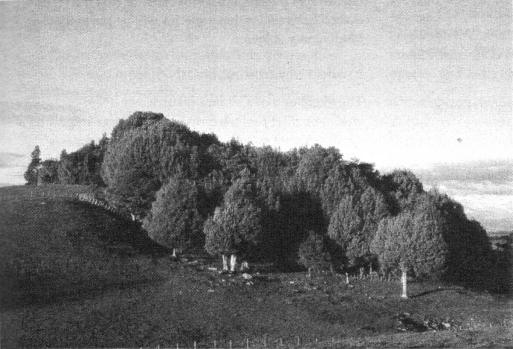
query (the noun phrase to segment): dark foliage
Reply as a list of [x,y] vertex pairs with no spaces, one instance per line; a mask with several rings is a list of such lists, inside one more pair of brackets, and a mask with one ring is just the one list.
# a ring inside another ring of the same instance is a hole
[[396,170],[388,174],[387,174],[382,177],[382,185],[384,190],[391,198],[393,203],[392,208],[393,212],[397,212],[413,208],[416,200],[420,194],[424,192],[422,183],[419,180],[411,171],[403,170]]
[[40,168],[38,172],[38,183],[45,184],[59,183],[58,172],[59,165],[59,161],[50,159],[51,160],[44,160],[41,164]]
[[208,219],[204,226],[205,240],[205,248],[207,252],[213,255],[222,254],[247,254],[253,248],[258,245],[261,240],[262,234],[262,211],[256,199],[256,187],[253,179],[249,178],[246,174],[240,179],[236,180],[224,196],[223,205],[217,208],[213,216]]
[[373,188],[369,186],[360,196],[357,192],[346,195],[341,199],[337,209],[332,215],[328,229],[328,234],[330,238],[338,242],[353,265],[358,264],[360,260],[367,260],[370,256],[370,244],[377,230],[378,224],[384,217],[388,215],[389,210],[382,194]]
[[156,199],[152,205],[151,213],[145,219],[143,223],[143,227],[151,238],[161,244],[167,247],[182,250],[197,249],[203,247],[203,241],[202,226],[203,220],[199,212],[199,192],[195,183],[186,179],[176,178],[172,178],[157,192]]
[[332,268],[332,259],[325,242],[325,238],[321,235],[309,230],[307,239],[299,245],[298,257],[299,255],[299,264],[305,267],[309,272],[312,271],[318,272],[328,270]]
[[101,175],[101,168],[106,150],[109,142],[109,139],[104,135],[97,145],[94,141],[93,141],[74,152],[68,154],[64,149],[61,155],[58,168],[58,183],[63,184],[74,184],[103,186],[104,184]]
[[41,162],[41,152],[39,146],[36,145],[34,149],[31,154],[31,160],[25,173],[24,172],[24,177],[26,181],[26,184],[31,185],[35,185],[37,184],[38,176],[38,170],[40,166]]
[[319,234],[324,234],[326,228],[323,217],[323,212],[319,200],[313,198],[311,194],[304,192],[292,192],[290,193],[283,193],[280,198],[280,209],[275,215],[273,235],[270,239],[272,246],[271,251],[273,251],[274,259],[281,268],[286,269],[297,269],[299,245],[306,239],[309,231],[313,231]]
[[[206,234],[205,247],[210,253],[237,253],[254,260],[275,262],[282,269],[297,269],[301,244],[308,240],[309,230],[321,237],[334,264],[347,268],[375,264],[379,254],[383,268],[394,268],[397,258],[385,258],[382,249],[370,250],[380,226],[379,241],[392,239],[391,246],[402,239],[400,254],[409,254],[408,249],[422,253],[422,243],[430,247],[429,253],[440,251],[440,263],[433,267],[411,264],[414,274],[422,277],[443,275],[443,279],[468,284],[490,284],[490,269],[505,265],[507,258],[492,252],[486,233],[478,223],[467,219],[461,206],[446,196],[435,193],[426,194],[418,178],[407,170],[398,170],[382,176],[371,164],[345,160],[336,148],[325,148],[319,145],[295,149],[284,153],[269,147],[246,146],[235,140],[224,143],[211,134],[198,134],[181,123],[166,119],[161,113],[137,112],[115,125],[110,140],[105,137],[97,144],[93,142],[70,154],[63,152],[57,168],[58,182],[105,185],[105,196],[110,204],[142,221],[155,239],[168,246],[183,245],[178,236],[200,236],[197,226]],[[42,163],[37,148],[26,174],[28,182],[55,183],[55,161],[48,160]]]
[[107,198],[111,204],[134,214],[142,219],[147,215],[156,192],[167,179],[173,176],[180,176],[193,180],[197,180],[206,176],[210,171],[213,161],[207,150],[211,144],[202,144],[201,141],[216,142],[217,138],[210,136],[201,136],[197,133],[189,130],[185,125],[165,119],[160,114],[136,112],[126,121],[121,120],[114,130],[105,157],[102,167],[102,176],[107,186]]

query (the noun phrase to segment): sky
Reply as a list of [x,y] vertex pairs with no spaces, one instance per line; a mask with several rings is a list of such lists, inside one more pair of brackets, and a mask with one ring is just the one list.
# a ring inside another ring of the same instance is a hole
[[479,0],[429,1],[195,1],[62,1],[0,2],[0,185],[21,184],[30,153],[37,143],[41,148],[43,158],[58,157],[62,149],[73,150],[111,130],[119,120],[138,110],[161,112],[171,119],[182,121],[195,130],[217,134],[221,140],[237,139],[244,143],[265,144],[284,150],[316,143],[339,148],[346,159],[356,158],[373,163],[382,173],[397,168],[410,168],[429,186],[445,191],[463,204],[468,215],[480,220],[488,230],[513,229],[512,1]]

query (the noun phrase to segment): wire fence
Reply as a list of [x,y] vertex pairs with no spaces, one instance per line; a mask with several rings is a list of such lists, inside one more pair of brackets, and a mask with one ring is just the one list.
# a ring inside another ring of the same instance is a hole
[[204,341],[194,341],[187,343],[182,343],[178,342],[172,345],[168,344],[159,344],[155,346],[145,346],[139,348],[178,349],[261,349],[274,348],[278,349],[293,348],[316,348],[320,347],[325,348],[338,347],[343,339],[339,337],[321,338],[308,338],[300,336],[294,336],[274,338],[266,336],[258,338],[249,338],[234,340],[226,339],[218,341],[219,340],[213,340],[208,342]]

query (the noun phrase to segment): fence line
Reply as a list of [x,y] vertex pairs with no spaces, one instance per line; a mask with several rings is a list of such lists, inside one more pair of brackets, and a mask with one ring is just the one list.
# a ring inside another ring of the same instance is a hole
[[192,341],[189,343],[178,343],[170,345],[167,344],[163,345],[159,344],[155,346],[147,347],[139,347],[142,348],[152,348],[165,349],[163,348],[178,349],[272,349],[316,347],[321,346],[324,348],[329,347],[338,346],[343,339],[340,337],[330,337],[321,340],[317,337],[308,339],[300,336],[294,336],[288,337],[288,340],[282,337],[270,338],[266,334],[262,337],[258,337],[251,340],[249,337],[236,341],[230,339],[226,339],[222,341],[214,340],[207,342]]
[[64,187],[40,186],[29,188],[25,187],[20,189],[15,189],[7,193],[0,193],[0,201],[10,201],[46,199],[63,199],[74,200],[90,204],[90,205],[101,208],[110,212],[123,219],[131,221],[137,221],[136,217],[132,214],[124,212],[112,206],[102,199],[98,199],[91,189],[81,188],[71,188],[76,190],[73,190]]
[[136,217],[132,214],[129,215],[108,204],[107,202],[103,200],[97,199],[93,193],[80,193],[75,196],[76,200],[83,202],[89,203],[90,205],[102,208],[116,215],[121,218],[135,222],[137,221]]

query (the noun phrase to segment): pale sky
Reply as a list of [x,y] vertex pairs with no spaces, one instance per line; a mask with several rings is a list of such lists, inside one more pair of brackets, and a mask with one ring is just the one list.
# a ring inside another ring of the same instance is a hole
[[[506,165],[506,173],[501,180],[512,189],[497,197],[485,198],[472,178],[458,182],[474,186],[475,190],[463,197],[450,184],[447,191],[464,203],[467,213],[495,211],[494,202],[503,202],[496,210],[513,215],[512,31],[511,1],[401,1],[138,1],[0,2],[0,13],[0,183],[22,183],[28,157],[35,144],[39,144],[44,158],[57,157],[63,148],[71,151],[111,130],[118,120],[137,110],[161,112],[198,131],[216,133],[222,141],[234,138],[257,145],[268,144],[283,150],[316,143],[339,148],[347,159],[354,157],[373,163],[382,171],[397,167],[418,169],[427,179],[426,184],[444,188],[445,179],[427,175],[441,166],[488,166],[490,161]],[[484,200],[490,204],[480,209]]]

